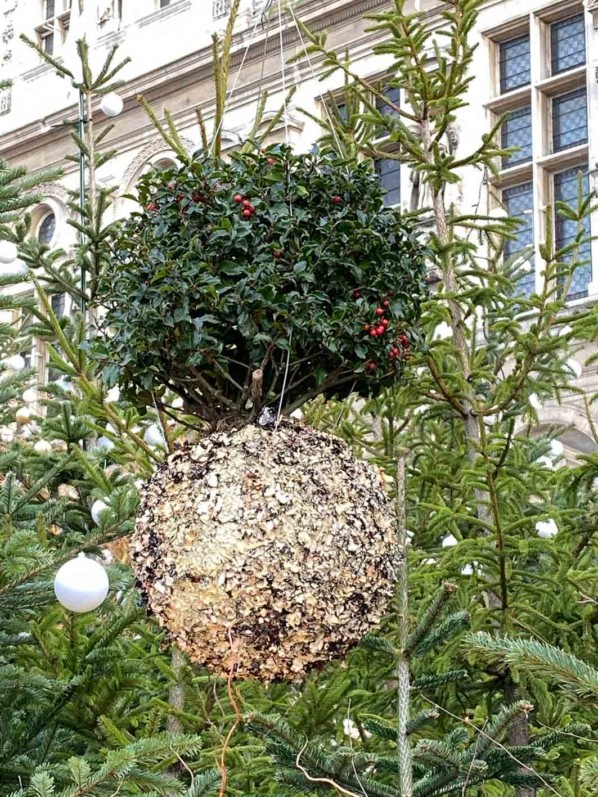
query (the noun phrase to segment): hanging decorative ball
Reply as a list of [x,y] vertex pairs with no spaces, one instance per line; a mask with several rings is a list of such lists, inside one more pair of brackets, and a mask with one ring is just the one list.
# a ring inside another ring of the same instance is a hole
[[151,424],[145,431],[144,436],[144,440],[148,445],[153,446],[164,446],[164,442],[165,444],[163,433],[160,427],[155,424]]
[[133,564],[140,587],[159,623],[169,630],[172,639],[192,660],[223,676],[235,665],[238,677],[255,677],[265,682],[277,679],[297,680],[313,668],[343,654],[380,621],[392,597],[398,554],[392,505],[384,491],[380,477],[371,466],[355,458],[347,445],[336,437],[284,419],[277,429],[250,424],[237,430],[214,432],[195,445],[187,444],[168,457],[144,488],[131,545]]
[[116,92],[110,92],[102,98],[100,106],[101,111],[108,117],[117,117],[122,111],[124,106],[122,98]]
[[557,460],[561,458],[564,454],[565,449],[563,444],[559,439],[555,439],[550,442],[550,450],[549,455],[553,460]]
[[17,245],[12,242],[3,239],[0,243],[0,264],[11,264],[17,259],[18,253]]
[[115,446],[112,440],[105,436],[98,437],[98,439],[96,444],[97,448],[103,449],[107,452],[111,451]]
[[442,547],[445,548],[452,547],[458,544],[459,542],[455,536],[450,534],[442,539]]
[[38,454],[42,455],[49,454],[52,450],[52,446],[48,441],[44,440],[38,440],[34,445],[34,451]]
[[557,535],[558,531],[558,527],[554,519],[551,518],[545,521],[538,521],[535,526],[536,530],[537,536],[544,539],[552,539]]
[[64,498],[72,500],[78,500],[79,496],[77,489],[73,485],[67,484],[60,484],[57,489],[57,493],[60,498]]
[[109,589],[109,580],[105,569],[96,561],[80,553],[77,557],[62,565],[55,576],[54,585],[54,592],[59,602],[67,609],[74,612],[81,613],[92,611],[100,606],[107,596]]
[[4,264],[0,264],[0,274],[3,276],[19,276],[28,274],[28,265],[18,258],[9,263]]
[[548,469],[554,469],[554,463],[551,457],[546,455],[542,455],[535,460],[535,463]]
[[24,406],[17,409],[15,416],[15,418],[18,424],[23,425],[28,424],[31,420],[31,410],[27,407]]
[[8,369],[12,371],[20,371],[24,369],[26,364],[25,359],[21,355],[17,354],[7,358],[3,362],[4,366]]
[[114,386],[107,392],[106,397],[107,401],[112,402],[117,402],[120,397],[120,391],[118,386]]
[[97,499],[93,504],[90,511],[93,521],[97,524],[99,523],[102,512],[108,509],[108,505],[101,499]]
[[37,401],[38,395],[36,390],[32,388],[28,388],[23,392],[22,397],[23,401],[28,404],[31,404]]
[[54,439],[50,441],[52,449],[60,453],[64,453],[68,451],[68,445],[65,440],[59,439]]
[[0,431],[0,440],[5,443],[11,443],[14,439],[14,434],[13,430],[7,427],[3,427]]

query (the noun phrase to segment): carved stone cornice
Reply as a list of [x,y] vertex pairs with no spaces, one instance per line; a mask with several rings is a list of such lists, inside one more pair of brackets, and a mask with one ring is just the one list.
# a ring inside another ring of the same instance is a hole
[[[123,192],[127,190],[130,182],[139,170],[155,155],[162,153],[166,156],[172,156],[172,152],[161,138],[149,143],[140,150],[125,171],[122,181]],[[192,152],[196,145],[190,139],[182,138],[181,140],[187,151]]]

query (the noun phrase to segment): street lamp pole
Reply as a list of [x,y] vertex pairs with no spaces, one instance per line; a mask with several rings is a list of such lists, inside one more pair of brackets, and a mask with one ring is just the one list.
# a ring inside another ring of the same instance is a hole
[[[79,196],[80,218],[81,225],[85,225],[85,206],[86,192],[85,155],[82,149],[80,149],[79,158]],[[85,141],[86,107],[86,98],[81,86],[79,86],[79,103],[78,134],[81,141]],[[81,311],[84,317],[87,309],[86,302],[86,276],[83,257],[81,255],[80,260],[80,279],[81,301]],[[79,235],[80,243],[83,243],[84,235],[80,230]]]

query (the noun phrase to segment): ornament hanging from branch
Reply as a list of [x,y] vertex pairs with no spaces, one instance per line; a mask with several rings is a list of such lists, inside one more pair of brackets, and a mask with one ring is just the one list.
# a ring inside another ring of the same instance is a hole
[[235,660],[238,676],[264,680],[301,678],[311,669],[345,653],[379,622],[391,600],[398,555],[391,507],[379,477],[370,466],[356,459],[346,444],[332,436],[285,419],[276,430],[249,425],[233,431],[217,432],[174,453],[158,470],[144,490],[131,547],[134,567],[142,590],[155,616],[192,660],[226,676]]

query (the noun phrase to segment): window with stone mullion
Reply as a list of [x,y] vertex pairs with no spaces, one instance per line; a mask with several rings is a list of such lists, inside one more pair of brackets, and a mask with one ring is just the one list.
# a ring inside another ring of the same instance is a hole
[[499,43],[499,58],[500,90],[502,94],[526,85],[530,85],[531,75],[530,46],[529,34]]
[[588,138],[587,111],[587,95],[584,87],[554,98],[552,104],[553,151],[556,152],[576,146],[587,142]]
[[[589,176],[587,167],[580,166],[567,169],[554,175],[554,196],[555,202],[562,202],[574,208],[578,205],[580,177],[583,195],[589,194]],[[567,298],[571,300],[587,296],[589,284],[592,278],[591,249],[591,242],[587,240],[579,246],[575,257],[581,264],[576,268]],[[561,249],[573,243],[578,233],[578,226],[577,222],[561,217],[557,210],[555,221],[555,243],[557,249]],[[590,222],[588,216],[583,220],[584,237],[590,238]],[[570,253],[565,259],[571,260],[574,253]]]
[[586,62],[584,14],[580,14],[552,23],[551,28],[551,73],[554,75],[582,65]]
[[[506,259],[513,258],[527,248],[533,246],[534,242],[533,213],[534,189],[532,180],[524,183],[504,189],[503,194],[503,204],[509,217],[517,219],[520,223],[514,236],[506,241],[504,247],[504,255]],[[517,284],[517,292],[527,297],[535,291],[535,265],[532,258],[532,270],[520,278]]]
[[525,106],[509,113],[502,128],[501,137],[502,148],[518,147],[520,151],[502,159],[502,164],[503,168],[508,168],[531,160],[532,156],[532,129],[531,106]]

